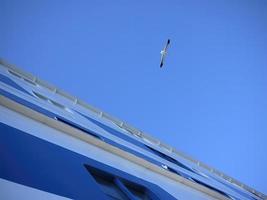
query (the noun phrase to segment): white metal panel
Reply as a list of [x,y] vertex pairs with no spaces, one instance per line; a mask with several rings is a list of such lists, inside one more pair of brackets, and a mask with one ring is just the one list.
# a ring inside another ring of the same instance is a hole
[[0,178],[0,189],[1,187],[0,194],[0,199],[3,200],[14,200],[25,199],[31,200],[29,199],[48,200],[68,200],[69,198],[64,197],[50,193],[40,190],[30,187],[16,183],[3,179]]
[[20,114],[10,110],[0,105],[0,121],[8,125],[16,128],[22,131],[60,146],[67,149],[103,163],[140,178],[158,185],[176,198],[197,200],[212,199],[209,195],[200,192],[187,186],[163,176],[143,167],[129,161],[109,152],[90,144],[54,129],[35,121]]

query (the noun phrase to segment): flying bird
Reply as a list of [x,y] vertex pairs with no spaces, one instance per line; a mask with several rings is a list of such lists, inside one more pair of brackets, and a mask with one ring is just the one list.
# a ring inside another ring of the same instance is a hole
[[161,50],[160,55],[161,53],[160,67],[161,69],[164,63],[165,58],[167,53],[167,50],[170,44],[170,39],[168,39],[166,44],[163,50]]

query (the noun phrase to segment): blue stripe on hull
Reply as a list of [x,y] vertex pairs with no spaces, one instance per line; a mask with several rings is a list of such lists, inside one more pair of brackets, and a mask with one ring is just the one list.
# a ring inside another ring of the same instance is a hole
[[19,130],[1,123],[0,124],[0,158],[1,162],[0,169],[0,177],[11,181],[52,193],[62,196],[75,199],[108,199],[102,192],[92,177],[87,171],[83,165],[86,164],[101,170],[106,171],[115,175],[143,185],[153,191],[161,199],[174,199],[172,196],[157,186],[151,183],[142,180],[108,166],[66,149],[59,146],[40,139],[34,136],[25,133]]
[[31,94],[27,91],[12,80],[9,78],[1,74],[0,75],[0,81],[12,87],[25,93],[31,96],[33,95]]
[[[92,134],[92,131],[73,122],[64,118],[65,117],[60,116],[49,111],[37,105],[31,103],[25,100],[7,92],[1,89],[0,90],[0,94],[1,94],[11,99],[16,102],[21,104],[36,111],[41,113],[49,117],[54,119],[55,118],[64,119],[60,121],[66,121],[68,125],[74,124],[73,125],[73,127],[77,128],[91,135],[95,135],[102,139],[107,143],[113,146],[120,148],[120,149],[128,152],[144,159],[150,162],[159,166],[161,166],[164,164],[143,154],[122,145],[109,139],[104,137],[99,134],[94,132]],[[111,132],[111,134],[113,133],[114,135],[114,132]],[[98,125],[99,127],[99,124],[95,124]]]
[[149,148],[148,148],[142,143],[122,133],[121,133],[118,131],[96,120],[77,111],[76,112],[84,117],[88,120],[112,134],[129,142],[139,147],[141,147],[141,148],[151,152]]

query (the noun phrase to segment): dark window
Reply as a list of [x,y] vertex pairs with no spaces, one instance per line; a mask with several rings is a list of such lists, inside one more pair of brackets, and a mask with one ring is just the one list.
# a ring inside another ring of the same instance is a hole
[[36,84],[30,80],[25,78],[22,79],[24,80],[32,85],[36,86]]
[[124,183],[124,184],[126,187],[137,200],[151,200],[151,198],[150,198],[147,190],[146,189],[146,188],[140,186],[132,183]]
[[19,90],[32,96],[31,94],[19,85],[9,78],[1,74],[0,75],[0,81],[6,84]]
[[186,166],[180,162],[173,158],[157,150],[153,149],[153,148],[146,145],[150,150],[151,150],[157,155],[166,160],[168,160],[168,161],[173,163],[179,166],[180,167],[192,172],[195,173],[195,171],[194,171],[190,168]]
[[109,198],[119,200],[158,200],[158,197],[153,193],[145,187],[136,183],[134,183],[128,180],[114,176],[108,173],[102,171],[98,169],[85,165],[86,168],[95,180],[99,185],[101,189]]
[[15,72],[14,72],[10,70],[7,71],[14,76],[19,77],[17,78],[21,78],[21,76]]
[[66,109],[65,106],[57,102],[50,99],[48,100],[54,105],[60,108],[65,110]]
[[166,165],[161,165],[161,167],[169,171],[177,174],[180,175],[176,170]]
[[91,132],[90,132],[84,128],[68,120],[62,118],[58,116],[53,118],[57,119],[56,120],[66,124],[73,127],[74,128],[75,128],[87,133],[88,134],[98,139],[103,140],[101,137]]
[[222,195],[223,195],[231,199],[232,199],[229,195],[224,192],[209,185],[201,181],[194,178],[192,178],[193,181],[208,188],[221,194]]
[[166,165],[162,165],[163,168],[171,172],[178,174],[179,176],[183,176],[182,177],[192,181],[194,181],[191,176],[184,173],[180,171],[179,172],[170,167]]
[[244,190],[240,190],[239,188],[236,188],[240,186],[236,186],[228,182],[227,182],[224,180],[219,179],[211,176],[213,179],[224,185],[237,193],[243,196],[244,197],[248,198],[246,199],[250,199],[253,198],[251,199],[255,200],[255,198],[251,197],[252,196],[244,192]]
[[94,178],[101,188],[101,189],[105,194],[113,199],[122,200],[128,200],[127,196],[123,194],[119,187],[118,187],[114,181],[115,180],[111,177],[94,173],[91,173],[91,174]]
[[34,95],[38,97],[40,99],[45,100],[43,101],[48,101],[48,98],[36,92],[32,91]]

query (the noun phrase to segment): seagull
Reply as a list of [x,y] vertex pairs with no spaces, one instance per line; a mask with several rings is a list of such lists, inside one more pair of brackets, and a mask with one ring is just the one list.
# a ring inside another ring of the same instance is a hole
[[164,63],[165,58],[167,53],[167,49],[168,49],[170,43],[170,39],[168,39],[166,44],[163,50],[162,49],[160,53],[161,55],[160,67],[161,69]]

